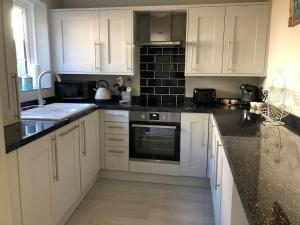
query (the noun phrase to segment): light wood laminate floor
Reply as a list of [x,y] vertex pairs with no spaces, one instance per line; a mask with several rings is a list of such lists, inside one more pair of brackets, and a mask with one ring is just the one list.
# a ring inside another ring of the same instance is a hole
[[204,188],[170,185],[121,181],[104,179],[100,179],[79,206],[70,219],[67,225],[213,225],[214,223],[211,195],[209,188]]

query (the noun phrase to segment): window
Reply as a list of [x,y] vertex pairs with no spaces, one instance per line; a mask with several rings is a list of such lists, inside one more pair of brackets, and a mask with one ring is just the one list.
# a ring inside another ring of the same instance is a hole
[[[37,88],[37,78],[40,73],[51,68],[50,61],[49,36],[48,29],[48,19],[47,17],[48,13],[46,4],[37,0],[14,0],[14,3],[12,13],[13,30],[16,49],[16,54],[17,68],[19,79],[20,91],[30,91]],[[50,88],[52,83],[50,75],[43,78],[42,87],[45,88]]]

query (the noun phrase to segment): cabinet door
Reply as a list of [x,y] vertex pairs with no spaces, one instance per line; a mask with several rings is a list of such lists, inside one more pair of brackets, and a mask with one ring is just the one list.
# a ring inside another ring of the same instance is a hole
[[185,176],[202,177],[207,177],[207,161],[208,139],[208,124],[209,114],[184,113],[182,113],[181,118],[181,134],[180,171],[181,175]]
[[133,14],[132,10],[105,10],[100,12],[100,65],[101,72],[114,73],[118,73],[133,74],[133,64],[132,66],[133,58]]
[[57,218],[61,219],[76,200],[80,193],[80,179],[79,156],[80,144],[79,131],[79,127],[78,122],[74,122],[60,129],[56,133],[56,151],[55,162],[55,181],[53,185],[53,196],[55,203],[54,211]]
[[90,73],[95,72],[99,72],[99,63],[98,65],[99,57],[99,15],[98,11],[93,11],[72,11],[52,12],[52,34],[54,53],[54,65],[56,72],[67,73],[73,72],[77,73],[82,72]]
[[225,150],[221,149],[223,151],[219,153],[222,154],[223,160],[222,172],[221,179],[222,186],[221,189],[221,194],[220,215],[220,225],[232,225],[231,219],[232,205],[233,184],[233,178],[227,159],[226,161],[226,156],[224,151]]
[[99,131],[99,112],[97,111],[85,117],[80,121],[81,125],[81,150],[80,157],[81,179],[81,191],[87,190],[86,189],[93,179],[97,174],[100,168],[100,156],[99,158],[100,151],[99,140],[100,136]]
[[250,74],[263,75],[265,71],[265,65],[267,42],[269,11],[269,5],[251,5],[249,6],[227,6],[226,10],[225,29],[223,64],[223,73],[228,74]]
[[225,7],[201,7],[189,9],[188,24],[188,40],[187,69],[187,74],[193,76],[191,75],[204,74],[220,74],[222,70],[222,63],[223,41],[224,27],[225,11]]
[[105,146],[105,169],[111,170],[128,171],[129,169],[129,154],[128,147],[119,147]]
[[12,1],[0,1],[0,9],[1,13],[0,18],[0,72],[0,87],[3,109],[2,107],[4,126],[6,126],[15,123],[19,121],[19,100],[18,81],[16,59],[15,45],[14,41],[12,28],[11,23],[11,15]]
[[212,188],[213,207],[214,211],[215,221],[216,225],[220,225],[220,216],[221,198],[222,178],[223,157],[222,154],[222,147],[221,145],[217,145],[215,158],[214,169],[214,180]]
[[24,225],[48,225],[55,224],[53,211],[54,209],[52,196],[53,172],[52,149],[51,136],[49,135],[18,149],[19,178],[20,184],[21,203],[23,224]]

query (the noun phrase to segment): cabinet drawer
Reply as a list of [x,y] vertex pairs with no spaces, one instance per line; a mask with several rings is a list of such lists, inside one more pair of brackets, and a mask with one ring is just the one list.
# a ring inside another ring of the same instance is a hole
[[127,147],[105,147],[105,169],[112,170],[117,170],[128,171],[129,169],[129,152]]
[[105,146],[111,146],[128,147],[129,145],[129,136],[127,135],[117,135],[109,134],[105,134]]
[[104,113],[104,121],[109,122],[128,122],[129,115],[128,111],[111,110],[105,110]]
[[129,131],[128,123],[111,122],[105,122],[105,133],[108,134],[121,134],[128,135],[129,133],[128,129]]

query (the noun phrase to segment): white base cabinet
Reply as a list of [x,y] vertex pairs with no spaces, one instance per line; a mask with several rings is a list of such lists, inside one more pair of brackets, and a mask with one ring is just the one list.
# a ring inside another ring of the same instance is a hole
[[213,116],[212,116],[210,120],[211,134],[211,142],[209,152],[209,161],[210,161],[208,170],[210,171],[209,176],[211,185],[211,189],[213,201],[213,207],[216,225],[248,225],[247,217],[246,216],[234,182],[230,167],[222,144],[222,140],[215,122]]
[[48,135],[42,138],[19,149],[17,153],[18,154],[19,176],[20,187],[21,203],[23,225],[54,225],[58,218],[54,213],[55,207],[55,203],[53,197],[54,192],[53,190],[53,186],[56,181],[54,178],[54,169],[55,167],[53,158],[54,152],[54,143],[52,143],[52,135]]
[[100,168],[100,143],[99,136],[100,138],[99,127],[100,122],[99,119],[99,111],[95,111],[95,112],[80,119],[80,130],[81,136],[80,134],[81,139],[80,146],[81,151],[80,152],[80,161],[81,183],[81,191],[83,192],[89,186],[93,179],[98,173]]
[[102,129],[103,135],[103,143],[102,147],[104,151],[104,169],[110,170],[129,171],[129,116],[128,111],[108,110],[103,111],[104,116],[103,120],[104,129]]
[[23,225],[57,225],[69,212],[80,196],[81,192],[86,192],[91,183],[97,175],[100,167],[99,148],[99,112],[97,111],[91,114],[65,126],[50,134],[22,147],[17,150],[19,170],[20,197]]
[[54,213],[58,219],[55,223],[58,223],[60,218],[62,218],[70,208],[80,194],[80,169],[79,160],[80,138],[78,120],[56,131],[54,145],[55,145],[54,164],[54,176],[55,181],[53,184],[53,193],[54,207],[53,209]]
[[180,159],[180,173],[182,176],[207,177],[207,164],[208,142],[208,132],[209,114],[189,113],[181,113],[181,122]]

